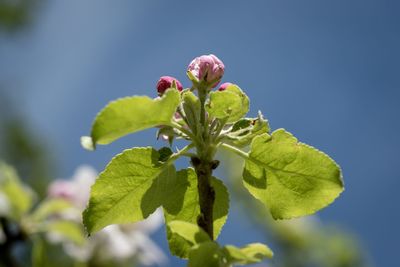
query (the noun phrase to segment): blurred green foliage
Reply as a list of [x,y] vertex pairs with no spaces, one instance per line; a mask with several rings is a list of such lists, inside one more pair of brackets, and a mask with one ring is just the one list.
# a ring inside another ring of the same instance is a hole
[[225,170],[229,178],[231,196],[241,203],[243,212],[247,214],[249,218],[257,224],[261,230],[265,232],[266,239],[273,242],[274,260],[267,266],[278,267],[373,267],[371,260],[359,241],[352,232],[346,230],[339,226],[332,223],[323,223],[317,216],[313,216],[289,220],[274,220],[263,204],[250,196],[249,192],[240,185],[241,166],[244,164],[242,159],[237,156],[226,153],[222,153],[220,156],[226,163],[222,166],[230,166],[230,168]]
[[7,98],[1,96],[0,101],[0,125],[0,159],[14,166],[25,182],[36,191],[39,197],[43,197],[45,193],[46,187],[50,179],[53,165],[50,159],[49,152],[43,143],[29,127],[27,122],[11,108],[5,109],[10,106],[11,101],[6,101]]
[[[36,136],[34,131],[30,128],[23,115],[18,113],[16,102],[12,99],[8,93],[10,88],[4,88],[4,84],[0,84],[0,159],[14,166],[27,184],[32,187],[39,197],[44,196],[46,186],[50,180],[51,175],[50,158],[43,142]],[[39,0],[0,0],[0,32],[3,31],[11,33],[17,33],[34,22],[36,12],[40,4],[45,1]]]
[[[53,266],[66,267],[71,266],[88,267],[135,266],[136,255],[122,259],[112,257],[106,258],[98,253],[108,253],[97,246],[100,242],[92,242],[86,236],[80,217],[82,210],[66,199],[49,196],[39,202],[34,197],[34,192],[22,182],[16,171],[12,166],[0,161],[0,267],[12,267],[29,266],[40,267]],[[106,238],[101,241],[117,245]],[[75,253],[82,253],[81,259]],[[92,256],[83,256],[87,253]]]
[[[29,184],[40,197],[44,196],[47,184],[50,181],[51,167],[50,161],[46,147],[27,126],[23,119],[17,119],[12,117],[4,118],[0,117],[0,158],[12,165],[16,168],[23,178],[25,182]],[[2,118],[4,123],[1,123]]]
[[14,32],[21,29],[27,25],[32,21],[33,17],[33,13],[36,7],[40,0],[0,0],[0,30],[5,30],[9,32]]

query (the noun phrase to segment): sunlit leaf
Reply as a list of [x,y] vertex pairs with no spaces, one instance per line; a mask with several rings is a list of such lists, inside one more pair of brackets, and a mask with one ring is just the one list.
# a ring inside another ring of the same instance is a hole
[[93,124],[90,137],[82,137],[81,141],[84,148],[90,149],[94,149],[97,144],[108,144],[125,135],[149,128],[165,124],[169,124],[180,102],[180,96],[179,91],[169,88],[161,98],[152,99],[146,96],[136,96],[123,98],[110,102],[96,117]]
[[[180,178],[175,190],[174,197],[180,196],[178,198],[183,200],[181,207],[177,213],[172,213],[168,210],[164,210],[165,217],[167,224],[167,236],[171,253],[182,258],[187,258],[189,249],[192,244],[189,244],[180,237],[172,234],[168,228],[168,222],[176,220],[183,221],[194,224],[197,224],[197,219],[200,213],[199,201],[197,185],[197,177],[195,171],[191,168],[179,171],[178,174]],[[221,181],[214,177],[212,179],[212,185],[215,191],[216,197],[213,210],[214,230],[214,239],[216,239],[226,221],[229,209],[229,197],[227,189]],[[185,186],[180,185],[184,182]]]
[[207,233],[197,225],[195,224],[190,223],[182,221],[172,221],[168,223],[169,230],[170,228],[171,233],[176,234],[184,239],[192,245],[190,246],[204,242],[211,241],[211,240]]
[[99,176],[94,185],[92,186],[89,204],[83,215],[83,220],[88,232],[92,233],[97,231],[110,224],[136,222],[146,218],[155,211],[158,207],[163,205],[172,212],[178,212],[173,209],[180,203],[171,203],[172,196],[177,186],[177,176],[174,166],[170,165],[164,165],[159,161],[160,155],[155,149],[149,147],[145,148],[135,148],[126,150],[112,159],[105,169]]
[[227,117],[228,117],[227,122],[234,122],[240,119],[245,115],[246,115],[249,109],[249,100],[245,93],[236,85],[230,85],[223,91],[215,91],[210,93],[210,99],[206,105],[206,109],[210,116],[221,119]]
[[341,171],[338,165],[328,156],[322,152],[310,146],[298,142],[296,138],[281,128],[272,134],[272,136],[265,134],[259,136],[254,139],[251,145],[251,150],[245,164],[245,168],[243,173],[244,185],[254,197],[258,199],[268,207],[272,215],[276,219],[283,219],[297,217],[312,214],[330,204],[343,190],[343,184]]

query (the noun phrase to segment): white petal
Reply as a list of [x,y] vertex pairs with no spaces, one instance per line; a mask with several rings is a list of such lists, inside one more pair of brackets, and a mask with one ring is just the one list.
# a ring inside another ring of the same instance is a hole
[[163,226],[164,220],[163,212],[161,208],[158,208],[158,209],[146,219],[142,221],[138,222],[134,224],[134,230],[136,231],[140,231],[144,233],[152,233],[159,229],[162,224]]
[[165,264],[168,261],[167,258],[160,248],[147,236],[143,233],[137,232],[131,240],[137,244],[138,244],[139,248],[139,252],[137,256],[142,264],[147,265],[155,265],[153,264],[161,265]]

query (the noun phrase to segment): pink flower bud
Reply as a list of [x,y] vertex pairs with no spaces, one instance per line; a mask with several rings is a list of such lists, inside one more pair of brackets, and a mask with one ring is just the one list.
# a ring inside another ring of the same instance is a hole
[[162,76],[157,83],[156,87],[159,94],[160,95],[161,95],[168,89],[172,87],[173,81],[175,81],[177,86],[177,89],[180,91],[184,90],[182,85],[176,78],[169,76]]
[[222,61],[214,55],[210,54],[211,55],[203,55],[194,59],[188,66],[188,71],[190,72],[197,78],[201,81],[203,80],[209,83],[214,81],[218,81],[212,86],[214,87],[218,84],[219,80],[223,77],[225,67]]
[[228,82],[221,84],[218,90],[219,91],[223,91],[229,86],[233,84],[229,82]]
[[74,189],[70,181],[64,180],[54,180],[50,185],[48,189],[48,194],[50,197],[57,198],[61,198],[65,199],[70,200],[72,199],[74,194],[75,194]]

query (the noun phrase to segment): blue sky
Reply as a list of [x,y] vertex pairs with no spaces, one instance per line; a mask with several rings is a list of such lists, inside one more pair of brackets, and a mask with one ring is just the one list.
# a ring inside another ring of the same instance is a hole
[[[135,134],[92,153],[81,150],[78,137],[88,133],[94,115],[110,100],[124,96],[138,94],[155,95],[155,84],[161,75],[173,75],[189,87],[189,82],[185,76],[186,66],[193,57],[203,54],[214,53],[224,61],[226,68],[224,80],[236,83],[244,89],[251,98],[251,116],[261,109],[274,129],[284,127],[304,142],[316,146],[330,155],[342,166],[347,190],[333,205],[319,214],[325,221],[333,221],[353,230],[364,242],[378,266],[391,266],[395,261],[400,235],[399,195],[400,175],[398,171],[400,142],[398,137],[400,108],[400,3],[394,0],[334,1],[201,1],[71,1],[49,1],[41,7],[35,23],[17,35],[0,35],[0,84],[13,99],[14,109],[25,115],[33,129],[53,148],[59,168],[58,177],[69,177],[79,164],[88,163],[101,170],[112,156],[128,146],[160,145],[154,140],[152,131]],[[225,240],[241,242],[257,241],[258,234],[240,214],[232,214],[222,236]],[[249,232],[247,238],[231,238],[238,229]],[[163,233],[156,236],[165,245]]]

